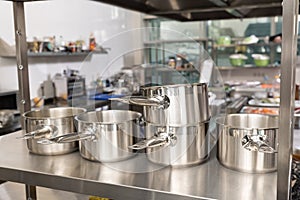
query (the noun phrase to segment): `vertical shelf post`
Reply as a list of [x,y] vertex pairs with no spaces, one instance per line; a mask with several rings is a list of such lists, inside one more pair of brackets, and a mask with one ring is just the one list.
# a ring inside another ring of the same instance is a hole
[[277,200],[291,199],[291,164],[292,160],[293,140],[293,128],[294,130],[293,121],[294,114],[295,94],[295,76],[296,60],[297,44],[298,22],[298,13],[299,1],[289,0],[284,0],[283,5],[282,40],[281,71],[280,94],[280,104],[279,127],[279,132],[278,137],[279,141],[278,160],[277,192]]
[[[18,75],[19,93],[20,99],[19,104],[19,108],[21,114],[31,109],[30,98],[29,81],[28,68],[27,45],[26,36],[25,21],[24,6],[24,2],[14,1],[13,4],[14,21],[15,33],[16,48],[17,68]],[[25,185],[26,197],[27,200],[37,200],[36,193],[36,187],[29,185]],[[24,129],[24,122],[22,118],[21,121],[22,129]]]
[[[13,4],[14,22],[15,31],[16,51],[17,65],[19,93],[20,98],[19,105],[20,112],[21,114],[31,109],[30,98],[29,81],[28,68],[27,47],[26,36],[25,23],[24,6],[24,2],[19,1],[15,2],[14,0]],[[24,124],[25,123],[21,122],[22,128],[24,128]]]

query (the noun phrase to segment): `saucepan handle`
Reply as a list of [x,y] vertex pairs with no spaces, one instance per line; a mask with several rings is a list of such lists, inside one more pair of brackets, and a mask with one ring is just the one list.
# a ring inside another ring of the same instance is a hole
[[166,96],[155,95],[157,96],[149,97],[149,98],[141,96],[136,96],[117,98],[111,98],[108,100],[113,100],[118,101],[129,104],[137,105],[142,106],[151,106],[156,107],[162,109],[166,109],[169,107],[170,103],[170,99],[165,95]]
[[42,126],[38,129],[34,131],[25,134],[22,136],[16,138],[20,139],[35,139],[46,138],[50,138],[56,135],[58,131],[58,128],[56,126],[52,125],[46,125]]
[[63,136],[65,137],[61,137],[55,142],[58,143],[68,143],[72,142],[85,140],[90,139],[94,139],[95,137],[95,135],[93,134],[80,133],[77,133],[73,134],[68,134]]
[[246,149],[250,151],[256,151],[264,153],[277,153],[278,151],[270,145],[268,144],[268,140],[266,135],[261,133],[260,132],[259,130],[255,130],[254,132],[253,130],[253,134],[248,134],[243,137],[241,141],[242,146]]
[[165,132],[161,132],[154,135],[154,136],[150,138],[139,142],[135,144],[128,147],[129,148],[135,150],[140,150],[148,148],[152,148],[165,145],[175,144],[177,140],[177,138],[174,134],[170,134]]
[[95,131],[95,130],[89,128],[83,132],[77,133],[71,133],[58,136],[41,140],[37,141],[37,143],[44,144],[51,144],[55,143],[59,144],[64,143],[68,143],[85,140],[93,140],[96,138]]

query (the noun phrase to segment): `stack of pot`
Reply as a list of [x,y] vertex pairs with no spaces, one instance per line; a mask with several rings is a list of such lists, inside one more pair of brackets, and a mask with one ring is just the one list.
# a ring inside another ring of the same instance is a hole
[[209,140],[207,135],[210,117],[208,98],[208,91],[207,84],[203,83],[197,83],[193,84],[180,84],[174,85],[154,86],[141,88],[142,93],[142,97],[132,97],[129,99],[129,103],[144,106],[145,130],[146,140],[140,142],[130,147],[137,150],[146,149],[146,153],[149,160],[157,164],[176,166],[184,166],[198,164],[205,161],[209,156]]

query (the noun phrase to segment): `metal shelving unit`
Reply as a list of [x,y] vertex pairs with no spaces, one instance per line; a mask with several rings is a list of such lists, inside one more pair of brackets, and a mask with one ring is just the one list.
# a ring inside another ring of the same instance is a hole
[[[81,157],[73,158],[74,154],[66,155],[59,157],[35,157],[29,154],[14,154],[16,149],[11,147],[25,148],[14,144],[21,144],[14,140],[7,136],[1,140],[3,144],[1,153],[6,161],[1,160],[0,171],[0,178],[26,184],[26,193],[27,199],[37,200],[35,186],[43,186],[57,189],[88,193],[99,194],[106,191],[106,194],[116,198],[129,197],[135,197],[147,199],[214,199],[237,193],[225,185],[231,184],[239,176],[235,173],[225,176],[225,182],[218,182],[219,174],[215,171],[208,173],[199,169],[206,165],[184,169],[190,178],[185,182],[181,182],[185,177],[182,172],[175,177],[173,170],[160,172],[156,176],[152,174],[136,174],[132,176],[119,172],[121,177],[120,181],[110,180],[117,174],[109,173],[98,162],[97,175],[90,171],[97,164],[85,161],[86,168],[84,174],[85,178],[79,174],[69,174],[70,166],[65,160],[69,158],[77,164],[71,167],[81,169],[80,164],[84,163]],[[194,6],[181,9],[161,11],[148,6],[155,6],[155,1],[153,5],[147,1],[147,5],[137,1],[117,1],[99,0],[99,1],[158,15],[171,17],[182,20],[200,20],[212,18],[254,17],[256,13],[267,16],[279,14],[283,7],[283,29],[282,62],[281,79],[279,143],[278,162],[278,170],[277,177],[264,180],[262,182],[250,180],[252,186],[249,195],[257,191],[259,195],[267,194],[268,198],[274,197],[265,189],[275,187],[277,178],[277,200],[290,199],[290,183],[293,137],[293,115],[295,88],[295,75],[297,40],[298,13],[299,1],[284,0],[281,8],[281,1],[266,1],[260,3],[253,1],[253,5],[220,5],[209,8],[210,4],[216,1],[205,1],[209,7],[204,8],[199,5],[200,1]],[[24,1],[13,0],[16,41],[17,64],[20,96],[20,113],[30,110],[28,67],[28,61],[24,12]],[[244,189],[249,188],[248,182],[239,181],[234,185],[242,191],[241,199],[245,197]],[[224,193],[217,193],[221,196],[215,196],[217,186],[224,189]],[[48,165],[54,166],[58,171],[47,170]],[[274,176],[271,174],[257,175],[257,180],[265,176]],[[248,9],[255,11],[244,14],[243,9]],[[18,158],[10,159],[6,155],[16,155]],[[23,163],[28,163],[30,167],[19,167]],[[204,185],[204,193],[209,195],[203,196],[200,191]],[[204,18],[194,12],[206,13]],[[239,180],[243,180],[249,175],[243,174]],[[186,189],[185,193],[177,192],[182,189]],[[105,175],[110,175],[105,179],[101,179]],[[148,182],[154,178],[158,178],[153,182]],[[217,166],[217,161],[210,166]],[[59,171],[63,168],[67,168],[64,172]],[[249,199],[257,199],[251,195]],[[204,178],[200,175],[209,175]],[[180,5],[185,5],[183,0]],[[63,172],[69,173],[64,176]],[[5,143],[6,138],[10,140]],[[127,184],[131,180],[132,184]],[[148,175],[153,177],[149,179]],[[95,177],[101,180],[97,181]],[[155,185],[161,183],[164,185]],[[190,5],[191,1],[186,4]],[[63,160],[58,163],[59,159]],[[230,10],[235,12],[227,12]],[[221,14],[211,15],[215,13]],[[228,199],[233,199],[229,196]]]
[[[109,198],[115,200],[142,200],[214,200],[218,199],[225,200],[238,200],[242,199],[247,200],[274,200],[276,197],[276,172],[261,174],[250,174],[234,171],[226,168],[220,165],[216,158],[216,152],[214,148],[210,154],[210,158],[205,162],[199,165],[179,168],[163,167],[153,163],[148,160],[144,153],[139,153],[135,156],[126,160],[114,163],[100,163],[87,160],[81,157],[78,152],[57,156],[40,156],[29,153],[26,145],[26,141],[22,140],[17,140],[16,137],[21,136],[23,132],[19,131],[14,133],[3,136],[0,141],[0,144],[3,150],[0,153],[1,160],[0,165],[0,180],[5,180],[54,189]],[[39,199],[39,194],[35,195],[29,193],[32,200]]]

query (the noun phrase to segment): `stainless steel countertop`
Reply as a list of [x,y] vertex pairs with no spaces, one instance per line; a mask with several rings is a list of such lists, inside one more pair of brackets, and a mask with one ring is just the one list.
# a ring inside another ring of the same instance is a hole
[[[57,156],[42,156],[29,153],[26,145],[26,141],[15,138],[23,133],[21,130],[16,132],[0,137],[0,179],[5,180],[39,186],[79,193],[111,198],[115,200],[122,199],[165,199],[163,200],[174,199],[178,200],[185,199],[201,199],[244,200],[276,200],[276,188],[277,174],[276,172],[264,174],[252,174],[237,172],[226,168],[220,165],[216,158],[215,152],[213,151],[210,158],[207,162],[196,166],[180,168],[161,167],[152,163],[148,162],[143,154],[138,155],[125,161],[112,164],[105,164],[93,162],[83,159],[78,152]],[[139,173],[134,173],[135,169],[140,169]]]

